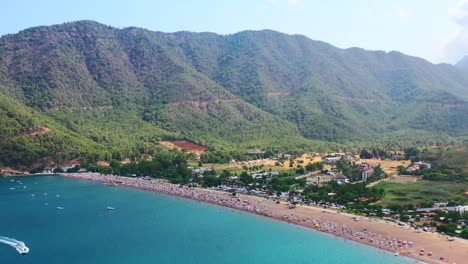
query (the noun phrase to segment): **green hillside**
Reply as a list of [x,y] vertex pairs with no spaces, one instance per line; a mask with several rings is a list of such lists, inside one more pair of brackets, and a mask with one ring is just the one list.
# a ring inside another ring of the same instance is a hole
[[[324,150],[366,145],[396,145],[400,146],[460,143],[468,134],[468,79],[462,70],[450,65],[434,65],[421,59],[394,52],[367,51],[355,48],[345,50],[298,35],[288,35],[272,31],[246,31],[230,35],[185,32],[165,33],[136,28],[118,29],[91,21],[79,21],[55,26],[32,28],[0,38],[0,88],[2,116],[0,162],[6,165],[28,166],[34,161],[44,157],[58,162],[74,158],[90,160],[136,157],[158,151],[160,140],[171,139],[189,140],[215,150],[249,149],[266,148],[277,150]],[[13,152],[29,154],[26,160],[10,158]]]
[[49,161],[43,160],[47,163],[56,160],[71,160],[76,159],[91,160],[95,157],[103,157],[110,155],[103,146],[79,134],[69,130],[54,120],[0,93],[0,160],[2,164],[15,167],[30,166],[35,162],[43,158],[49,159]]
[[[467,77],[456,68],[449,65],[434,65],[421,59],[407,56],[396,52],[371,52],[356,48],[343,50],[322,42],[313,41],[302,36],[292,36],[266,30],[257,32],[249,31],[217,38],[210,35],[187,33],[175,33],[180,41],[176,42],[178,49],[191,65],[225,87],[231,92],[262,109],[280,116],[297,124],[302,134],[306,137],[332,141],[347,142],[379,136],[384,132],[408,129],[443,132],[452,136],[466,135],[468,120],[468,110],[466,102],[468,98]],[[173,39],[165,35],[160,37],[173,45]]]

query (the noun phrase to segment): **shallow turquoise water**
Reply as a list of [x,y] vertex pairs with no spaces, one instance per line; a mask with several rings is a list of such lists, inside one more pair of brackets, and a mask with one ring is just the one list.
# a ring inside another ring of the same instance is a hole
[[[23,256],[18,254],[14,248],[0,243],[0,263],[33,263],[37,264],[70,263],[110,263],[114,264],[125,263],[264,263],[274,264],[303,263],[386,263],[410,263],[402,258],[383,253],[375,249],[353,243],[274,220],[203,203],[122,187],[110,187],[95,183],[50,176],[41,177],[11,178],[0,178],[0,235],[24,241],[30,249],[30,254]],[[115,211],[105,211],[106,206],[117,207]],[[64,207],[63,211],[56,208]]]

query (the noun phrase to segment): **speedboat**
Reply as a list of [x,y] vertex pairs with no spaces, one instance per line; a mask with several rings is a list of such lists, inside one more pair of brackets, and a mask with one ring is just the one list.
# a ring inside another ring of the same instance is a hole
[[62,210],[65,208],[63,207],[57,207],[57,209]]
[[29,248],[23,243],[25,242],[19,242],[14,246],[17,251],[22,255],[24,255],[28,253],[29,253]]
[[11,246],[17,250],[20,254],[24,255],[28,253],[29,252],[29,248],[27,247],[26,246],[24,242],[16,240],[11,238],[0,236],[0,243],[3,243]]
[[115,208],[110,206],[108,206],[107,205],[106,210],[115,210]]

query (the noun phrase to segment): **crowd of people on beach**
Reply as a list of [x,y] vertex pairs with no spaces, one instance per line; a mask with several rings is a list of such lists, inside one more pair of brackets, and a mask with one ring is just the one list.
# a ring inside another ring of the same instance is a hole
[[[293,213],[286,214],[281,210],[275,210],[280,202],[270,199],[263,199],[259,197],[241,196],[229,193],[225,193],[218,191],[190,187],[169,183],[163,180],[148,178],[136,178],[108,175],[103,175],[96,173],[68,173],[63,176],[98,182],[110,185],[119,185],[157,192],[223,206],[274,218],[291,223],[300,225],[337,236],[341,237],[346,240],[351,240],[371,245],[377,248],[395,253],[395,255],[404,254],[419,254],[419,256],[431,256],[432,254],[422,252],[415,252],[415,243],[403,240],[393,237],[384,237],[378,233],[371,232],[366,229],[358,230],[344,224],[338,224],[323,217],[316,219],[297,215]],[[331,213],[324,210],[323,213]]]
[[110,185],[121,185],[145,190],[158,192],[199,201],[211,203],[242,210],[266,216],[271,216],[271,212],[263,204],[262,199],[255,204],[250,200],[242,200],[240,196],[234,196],[227,194],[221,196],[220,192],[209,190],[203,190],[185,186],[175,184],[171,184],[157,179],[148,180],[140,178],[133,178],[116,176],[104,175],[92,173],[83,174],[81,173],[69,173],[65,176],[99,182]]

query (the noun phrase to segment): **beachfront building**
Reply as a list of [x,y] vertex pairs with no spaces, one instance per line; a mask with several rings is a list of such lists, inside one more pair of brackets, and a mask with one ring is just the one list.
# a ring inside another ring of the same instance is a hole
[[341,176],[337,176],[336,175],[335,180],[338,184],[349,183],[349,179],[345,176],[343,175],[339,175]]
[[429,169],[431,168],[431,164],[419,161],[420,162],[415,162],[405,170],[406,173],[410,173],[410,174],[415,172],[421,169],[425,169],[423,168]]
[[331,153],[322,159],[325,164],[331,165],[335,164],[342,158],[344,158],[350,161],[353,161],[354,159],[351,153]]
[[366,169],[362,171],[361,170],[361,175],[362,181],[365,181],[363,182],[367,181],[368,178],[372,175],[374,171],[373,168],[368,168],[370,169]]
[[425,168],[429,169],[431,168],[431,164],[427,163],[425,163],[420,161],[418,162],[414,162],[413,165],[415,166],[419,166],[421,168]]
[[454,210],[460,214],[461,215],[465,215],[463,214],[468,213],[468,205],[458,205],[460,206],[455,206]]
[[265,177],[267,179],[272,178],[274,176],[278,176],[279,174],[279,172],[278,171],[274,171],[270,172],[260,171],[262,172],[248,172],[248,175],[255,179],[260,179]]
[[330,157],[325,157],[323,161],[325,162],[323,163],[330,165],[330,164],[334,164],[340,160],[341,158],[340,156],[336,157],[332,157],[334,156]]
[[370,164],[366,163],[361,163],[363,164],[359,164],[358,169],[361,173],[361,178],[363,182],[366,182],[369,177],[374,173],[374,169],[373,168]]
[[468,205],[449,206],[443,206],[443,204],[447,205],[445,204],[447,203],[439,203],[439,206],[435,205],[434,207],[426,208],[420,208],[416,209],[416,212],[421,213],[436,212],[434,211],[443,210],[448,211],[457,212],[462,215],[466,212],[468,212]]
[[202,167],[197,167],[199,168],[190,168],[192,169],[192,173],[198,174],[202,174],[206,172],[207,171],[211,171],[211,169]]

